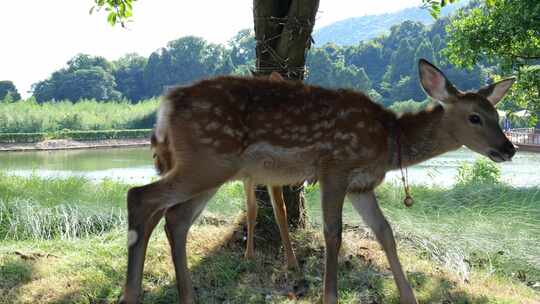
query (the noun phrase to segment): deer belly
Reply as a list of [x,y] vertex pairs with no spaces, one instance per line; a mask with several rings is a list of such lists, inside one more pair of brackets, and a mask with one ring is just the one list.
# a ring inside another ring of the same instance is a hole
[[371,191],[380,184],[384,180],[385,174],[384,172],[377,172],[376,168],[364,168],[362,169],[355,169],[350,173],[349,178],[348,191],[358,192]]
[[317,158],[313,147],[302,147],[288,148],[276,146],[265,143],[257,143],[249,146],[243,153],[243,167],[241,175],[250,179],[257,184],[274,185],[287,185],[301,183],[306,180],[315,178]]

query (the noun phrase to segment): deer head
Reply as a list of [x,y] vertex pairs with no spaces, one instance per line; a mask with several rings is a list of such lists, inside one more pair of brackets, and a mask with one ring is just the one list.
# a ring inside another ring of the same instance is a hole
[[445,109],[447,119],[452,120],[447,125],[452,126],[452,130],[446,130],[461,144],[472,150],[488,157],[495,162],[510,161],[516,151],[514,146],[507,138],[499,125],[499,117],[495,106],[505,95],[515,80],[514,78],[506,79],[482,88],[477,91],[463,92],[457,89],[453,85],[440,70],[426,60],[420,59],[419,64],[420,81],[423,88],[428,95],[442,104]]

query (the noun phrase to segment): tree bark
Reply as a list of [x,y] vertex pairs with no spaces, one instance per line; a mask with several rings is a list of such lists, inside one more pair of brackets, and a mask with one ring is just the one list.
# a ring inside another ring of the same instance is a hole
[[[253,9],[256,44],[256,69],[253,74],[259,76],[269,75],[274,71],[279,72],[285,79],[294,80],[303,80],[305,72],[305,63],[306,53],[311,45],[311,35],[320,0],[254,0]],[[259,210],[257,218],[257,238],[262,240],[279,242],[279,231],[274,220],[273,211],[266,188],[258,187],[256,194],[259,205]],[[305,201],[303,193],[303,185],[283,187],[284,195],[287,211],[289,226],[293,228],[303,227],[305,223]]]

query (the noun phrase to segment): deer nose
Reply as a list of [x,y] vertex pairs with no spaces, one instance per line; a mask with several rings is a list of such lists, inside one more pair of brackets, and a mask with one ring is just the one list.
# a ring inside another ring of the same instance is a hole
[[508,156],[508,158],[512,158],[515,154],[516,153],[516,149],[513,144],[509,141],[506,141],[503,145],[501,149],[501,153],[502,152]]

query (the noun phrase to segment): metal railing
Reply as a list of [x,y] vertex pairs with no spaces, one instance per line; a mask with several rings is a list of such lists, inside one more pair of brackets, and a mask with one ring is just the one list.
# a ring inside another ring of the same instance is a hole
[[540,129],[528,128],[521,128],[517,129],[512,129],[504,132],[512,143],[519,145],[529,145],[540,146]]

